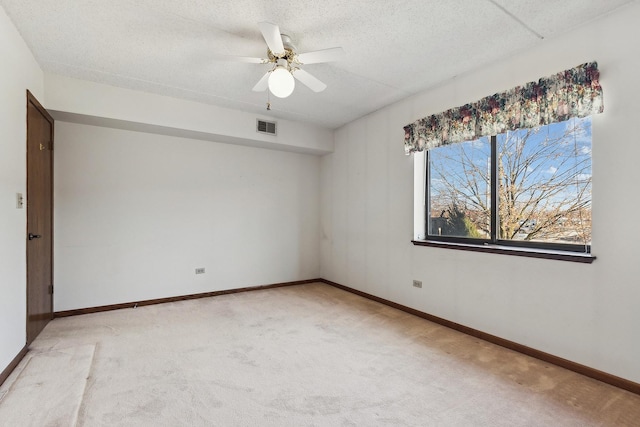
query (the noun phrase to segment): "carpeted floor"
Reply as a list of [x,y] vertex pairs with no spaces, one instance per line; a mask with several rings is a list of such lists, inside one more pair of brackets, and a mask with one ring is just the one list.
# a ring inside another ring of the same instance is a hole
[[310,284],[57,319],[51,322],[33,344],[29,353],[0,389],[0,426],[439,426],[640,426],[640,396],[633,394],[460,333],[324,284]]

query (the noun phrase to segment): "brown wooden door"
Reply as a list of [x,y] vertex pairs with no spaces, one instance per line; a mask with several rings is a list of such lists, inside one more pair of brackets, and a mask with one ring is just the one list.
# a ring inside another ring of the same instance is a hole
[[53,119],[28,90],[27,92],[27,251],[27,344],[31,343],[53,317],[53,151]]

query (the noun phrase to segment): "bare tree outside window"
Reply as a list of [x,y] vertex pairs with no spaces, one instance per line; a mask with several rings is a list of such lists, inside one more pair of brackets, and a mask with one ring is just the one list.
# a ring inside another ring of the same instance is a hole
[[[589,245],[591,241],[591,120],[585,117],[533,129],[524,129],[497,135],[496,140],[498,193],[498,240],[508,240]],[[491,140],[487,137],[475,141],[459,143],[432,149],[429,154],[430,179],[429,183],[431,235],[479,238],[489,239],[491,231]]]

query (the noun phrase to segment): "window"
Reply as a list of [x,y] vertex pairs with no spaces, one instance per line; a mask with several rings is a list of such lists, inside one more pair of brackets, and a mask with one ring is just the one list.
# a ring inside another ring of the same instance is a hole
[[413,159],[420,166],[414,169],[414,245],[434,246],[590,263],[596,258],[590,255],[591,237],[591,116],[604,112],[602,91],[596,62],[590,62],[445,111],[421,118],[403,127],[405,154],[426,153]]
[[587,117],[573,119],[536,128],[518,130],[470,141],[441,146],[428,151],[426,158],[426,240],[457,243],[486,244],[589,253],[591,242],[591,118]]

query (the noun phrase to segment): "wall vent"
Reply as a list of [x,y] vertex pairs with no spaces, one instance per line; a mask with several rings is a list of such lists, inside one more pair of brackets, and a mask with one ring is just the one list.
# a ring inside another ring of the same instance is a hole
[[263,133],[271,135],[276,135],[276,122],[269,122],[264,120],[258,119],[256,121],[256,131],[260,133]]

